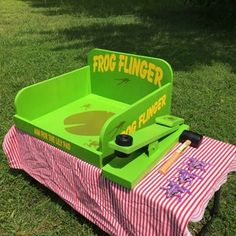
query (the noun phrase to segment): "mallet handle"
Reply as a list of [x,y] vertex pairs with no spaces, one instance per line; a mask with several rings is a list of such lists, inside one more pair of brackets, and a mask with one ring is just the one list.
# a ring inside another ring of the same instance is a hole
[[165,174],[167,173],[169,169],[172,165],[172,164],[176,162],[183,152],[190,146],[191,142],[190,140],[186,140],[172,155],[161,167],[159,170],[160,173]]

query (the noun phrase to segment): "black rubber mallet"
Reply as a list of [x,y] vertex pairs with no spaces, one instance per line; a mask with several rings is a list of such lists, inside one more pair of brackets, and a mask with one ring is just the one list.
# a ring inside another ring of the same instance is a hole
[[160,173],[165,174],[166,174],[171,166],[176,162],[186,149],[190,146],[196,148],[198,148],[202,142],[203,136],[195,132],[184,130],[186,131],[183,131],[179,138],[179,140],[182,144],[183,143],[172,155],[161,167],[159,170]]

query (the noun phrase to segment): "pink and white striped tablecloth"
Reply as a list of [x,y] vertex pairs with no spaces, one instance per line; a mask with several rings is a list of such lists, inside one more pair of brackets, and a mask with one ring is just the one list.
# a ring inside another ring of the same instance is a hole
[[[209,201],[222,184],[226,182],[228,173],[232,171],[236,171],[236,163],[235,146],[218,141],[205,136],[201,146],[197,149],[189,148],[174,166],[170,170],[165,176],[158,173],[158,169],[163,162],[159,163],[133,190],[129,190],[122,187],[105,179],[101,175],[101,170],[80,160],[79,159],[56,148],[17,129],[13,126],[9,131],[5,137],[3,148],[11,168],[22,169],[38,181],[56,193],[72,207],[103,230],[111,235],[153,235],[163,236],[170,235],[190,235],[187,225],[191,221],[200,221],[204,214],[205,209]],[[178,176],[179,168],[186,168],[186,163],[189,157],[193,157],[204,162],[208,163],[205,171],[198,170],[194,172],[203,178],[195,178],[190,188],[191,194],[185,192],[181,201],[176,198],[167,198],[164,191],[161,187],[166,186],[169,180]],[[166,159],[179,145],[179,144],[164,158]]]

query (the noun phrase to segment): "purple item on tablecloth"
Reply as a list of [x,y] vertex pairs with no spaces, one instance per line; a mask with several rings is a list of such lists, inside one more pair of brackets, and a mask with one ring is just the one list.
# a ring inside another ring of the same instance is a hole
[[169,181],[169,185],[168,183],[167,187],[162,187],[162,189],[166,190],[166,196],[167,198],[174,197],[174,196],[178,198],[179,201],[181,201],[182,196],[181,194],[186,192],[190,194],[190,192],[187,188],[183,187],[182,187],[177,183],[173,181]]
[[192,182],[196,177],[201,178],[201,177],[194,173],[192,173],[184,169],[179,169],[178,183],[181,184],[189,183],[188,184],[189,187],[192,183]]
[[204,162],[191,157],[190,157],[187,163],[188,167],[189,172],[190,171],[193,171],[195,169],[199,169],[205,172],[206,169],[205,168],[207,165],[208,164]]

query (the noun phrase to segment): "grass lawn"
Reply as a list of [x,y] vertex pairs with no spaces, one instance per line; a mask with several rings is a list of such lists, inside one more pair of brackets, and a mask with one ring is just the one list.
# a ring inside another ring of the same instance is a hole
[[[119,51],[164,58],[172,65],[174,72],[173,114],[185,118],[186,122],[194,130],[216,139],[236,144],[236,121],[236,34],[231,22],[226,22],[216,14],[187,6],[183,6],[181,0],[171,1],[147,1],[155,5],[122,0],[116,1],[74,0],[0,0],[0,130],[0,142],[13,124],[14,106],[14,99],[17,91],[26,86],[86,65],[86,57],[89,50],[95,47]],[[39,184],[23,172],[9,169],[4,153],[0,149],[0,235],[105,235],[102,231],[83,217],[75,212],[54,194]],[[236,173],[230,175],[227,182],[223,187],[220,212],[219,216],[210,228],[209,235],[236,235]],[[205,218],[199,223],[191,225],[192,233],[196,232],[205,220],[208,214],[206,210]]]

